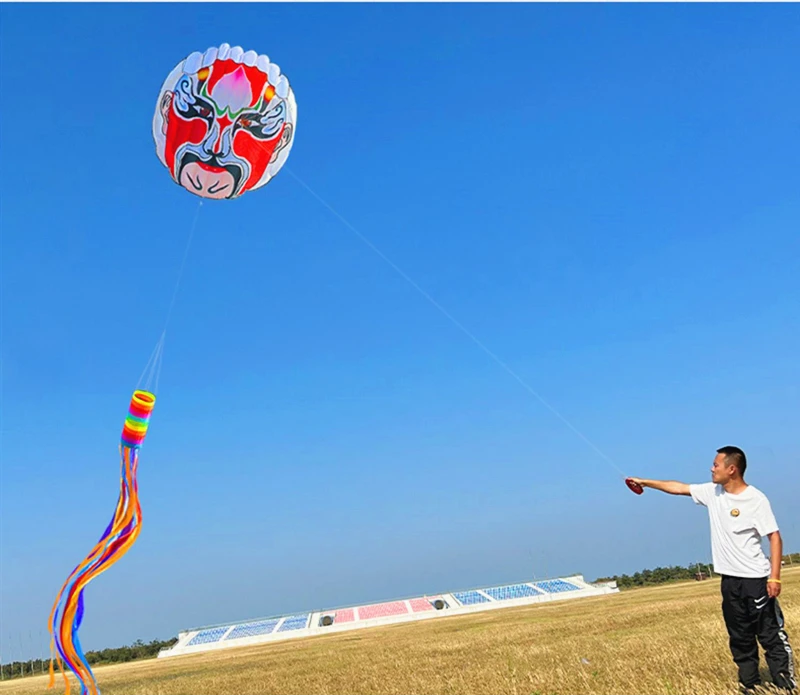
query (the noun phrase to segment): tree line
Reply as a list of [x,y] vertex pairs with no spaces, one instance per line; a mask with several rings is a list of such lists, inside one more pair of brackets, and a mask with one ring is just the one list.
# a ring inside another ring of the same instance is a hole
[[[596,583],[615,581],[621,590],[649,586],[672,582],[703,579],[711,577],[712,569],[711,564],[696,563],[686,566],[658,567],[652,570],[646,569],[631,575],[626,574],[609,577],[597,578]],[[794,553],[783,556],[784,567],[796,564],[800,567],[800,553]]]
[[609,577],[597,578],[596,583],[614,581],[621,590],[674,582],[692,580],[709,577],[710,567],[706,564],[697,563],[685,567],[677,565],[669,567],[660,567],[638,571],[631,575],[626,574]]
[[[692,580],[709,577],[711,569],[710,565],[698,563],[687,566],[659,567],[652,570],[648,569],[629,575],[625,574],[599,578],[595,582],[616,581],[618,587],[623,590],[672,582]],[[138,639],[133,645],[86,652],[86,658],[90,665],[98,665],[120,663],[156,657],[161,649],[172,647],[177,641],[177,637],[165,641],[153,640],[147,644]],[[23,662],[17,661],[0,665],[0,673],[4,679],[49,673],[49,660],[35,659]],[[800,564],[800,552],[782,556],[786,567]]]
[[[86,651],[85,655],[88,662],[92,666],[127,662],[155,657],[161,649],[169,648],[177,642],[177,637],[165,641],[153,640],[148,643],[138,640],[131,645],[114,648],[108,648],[98,651]],[[0,665],[3,679],[17,678],[25,676],[48,674],[50,665],[49,659],[34,659],[22,662],[17,661]],[[58,665],[54,661],[54,668],[59,678]],[[69,672],[65,664],[65,669]]]

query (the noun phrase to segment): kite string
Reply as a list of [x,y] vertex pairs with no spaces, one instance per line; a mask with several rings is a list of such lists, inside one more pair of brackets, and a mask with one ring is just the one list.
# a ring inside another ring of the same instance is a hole
[[[154,362],[157,360],[160,351],[163,345],[163,334],[156,344],[137,382],[136,389],[141,388],[143,379],[145,378],[145,375],[152,372]],[[148,375],[148,382],[152,378]]]
[[147,377],[144,386],[148,391],[154,383],[153,393],[157,392],[163,361],[163,354],[167,330],[172,316],[192,243],[198,225],[199,215],[204,201],[200,200],[197,207],[184,250],[176,281],[174,286],[170,303],[168,307],[164,324],[162,331],[150,358],[146,364],[137,384],[137,390],[141,386],[146,373]]
[[390,259],[372,242],[297,175],[286,166],[286,171],[321,204],[336,217],[364,243],[390,266],[473,342],[496,363],[518,382],[522,387],[537,399],[552,413],[575,434],[624,477],[625,475],[615,462],[559,412],[513,370],[508,364],[503,361],[406,273]]
[[198,223],[200,211],[204,202],[200,200],[196,210],[181,263],[178,275],[164,325],[162,336],[166,333],[176,301],[179,289],[183,275],[186,262]]
[[152,391],[151,386],[153,383],[155,374],[160,372],[161,367],[163,363],[163,352],[165,340],[165,336],[163,332],[156,346],[154,358],[148,372],[147,380],[144,385],[145,390]]

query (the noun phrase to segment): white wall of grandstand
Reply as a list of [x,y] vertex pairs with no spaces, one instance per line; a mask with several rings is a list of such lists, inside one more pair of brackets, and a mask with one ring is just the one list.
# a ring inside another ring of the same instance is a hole
[[620,592],[615,582],[592,584],[586,582],[581,574],[562,578],[519,583],[496,587],[458,591],[373,604],[246,621],[191,629],[179,632],[177,644],[158,653],[159,658],[315,636],[370,627],[456,615],[545,602],[569,600]]

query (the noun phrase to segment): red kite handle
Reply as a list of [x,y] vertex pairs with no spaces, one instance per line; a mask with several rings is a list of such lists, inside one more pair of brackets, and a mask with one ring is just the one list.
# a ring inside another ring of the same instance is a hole
[[636,494],[641,495],[644,490],[642,486],[638,483],[633,481],[630,477],[625,480],[627,486]]

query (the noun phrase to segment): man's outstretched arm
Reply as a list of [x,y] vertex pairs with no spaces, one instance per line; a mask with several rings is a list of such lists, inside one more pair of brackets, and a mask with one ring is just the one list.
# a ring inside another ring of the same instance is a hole
[[650,488],[664,492],[669,494],[690,496],[690,487],[688,484],[676,481],[667,481],[651,480],[636,478],[631,478],[631,480],[646,488]]

